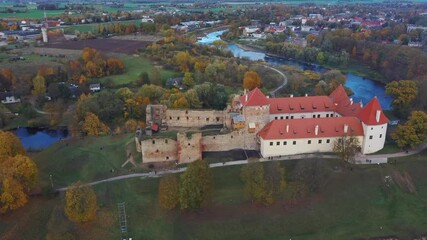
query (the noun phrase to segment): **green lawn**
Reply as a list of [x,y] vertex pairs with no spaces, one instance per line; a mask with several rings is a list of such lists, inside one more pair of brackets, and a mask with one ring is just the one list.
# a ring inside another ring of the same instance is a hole
[[[399,159],[396,165],[355,166],[350,170],[334,171],[334,166],[342,166],[338,160],[325,160],[328,174],[327,183],[319,193],[312,194],[307,198],[292,202],[284,196],[272,206],[266,207],[251,204],[244,193],[244,186],[240,178],[241,166],[224,167],[212,169],[214,180],[214,189],[212,201],[208,206],[197,212],[183,212],[179,210],[168,212],[159,209],[157,201],[157,192],[159,179],[146,179],[136,178],[95,186],[99,208],[99,219],[91,224],[75,225],[67,221],[63,214],[64,194],[52,199],[36,196],[26,207],[0,219],[0,235],[13,236],[20,233],[20,239],[44,239],[47,233],[69,232],[74,234],[76,239],[119,239],[119,228],[117,222],[117,202],[125,202],[126,206],[129,236],[135,239],[296,239],[366,239],[370,237],[394,235],[408,239],[424,232],[427,227],[427,178],[425,171],[427,151],[420,154]],[[42,184],[49,184],[48,176],[53,173],[54,185],[63,186],[80,179],[87,181],[108,177],[110,168],[118,169],[124,158],[124,144],[133,138],[131,134],[118,137],[87,138],[80,142],[58,143],[43,152],[32,154],[38,165]],[[416,187],[417,194],[412,194],[394,184],[388,188],[384,183],[384,177],[396,172],[409,172]],[[288,181],[291,181],[291,177],[296,161],[283,161]],[[26,229],[22,233],[17,229]]]
[[[119,84],[126,84],[131,83],[137,80],[139,76],[142,72],[147,72],[150,76],[152,69],[154,66],[151,61],[141,56],[129,56],[122,58],[122,59],[125,64],[125,74],[109,76],[99,79],[102,83],[107,79],[111,79],[114,83]],[[161,68],[159,68],[161,76],[164,81],[168,79],[177,75],[175,72]]]

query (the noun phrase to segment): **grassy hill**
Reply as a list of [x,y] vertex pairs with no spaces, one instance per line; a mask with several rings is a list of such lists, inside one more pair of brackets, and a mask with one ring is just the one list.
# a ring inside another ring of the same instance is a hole
[[[288,188],[280,199],[271,206],[265,207],[252,204],[245,195],[243,183],[240,178],[241,166],[224,167],[212,169],[214,180],[214,191],[211,203],[200,211],[188,212],[177,210],[166,212],[159,208],[157,200],[158,179],[147,179],[137,178],[115,182],[95,186],[99,206],[98,217],[94,222],[85,224],[74,224],[68,221],[63,214],[64,194],[54,197],[33,197],[27,206],[0,218],[0,235],[16,239],[46,239],[47,234],[51,240],[56,236],[73,235],[75,239],[116,239],[120,238],[117,209],[117,203],[126,202],[129,237],[136,239],[300,239],[365,239],[370,237],[394,235],[408,239],[426,232],[427,223],[427,177],[425,170],[427,151],[423,153],[398,159],[396,164],[381,165],[344,167],[338,160],[323,160],[327,176],[324,187],[318,192],[305,197],[295,199],[291,198]],[[132,134],[120,136],[107,136],[99,138],[87,138],[76,141],[61,142],[44,151],[30,155],[39,165],[41,185],[49,185],[49,175],[53,173],[53,182],[56,187],[66,186],[79,179],[85,182],[101,179],[113,175],[109,170],[113,168],[121,174],[128,172],[129,168],[121,170],[120,166],[124,161],[124,152],[128,142],[132,142]],[[280,164],[285,167],[288,183],[292,181],[292,177],[297,161],[284,161]],[[393,176],[396,182],[385,184],[386,176]],[[413,182],[416,192],[409,193]]]

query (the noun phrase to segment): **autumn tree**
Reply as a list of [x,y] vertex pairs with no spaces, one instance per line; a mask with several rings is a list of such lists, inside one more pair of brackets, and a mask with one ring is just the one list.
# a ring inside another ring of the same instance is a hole
[[181,209],[198,209],[210,199],[212,190],[212,176],[210,172],[208,163],[203,160],[198,160],[189,164],[186,171],[180,176],[179,193],[179,200]]
[[262,163],[256,162],[258,163],[250,163],[246,165],[242,168],[241,177],[245,184],[245,189],[246,193],[251,199],[257,203],[259,203],[267,205],[273,203],[273,197],[267,190],[267,182],[265,179],[265,172]]
[[260,86],[261,84],[261,79],[259,75],[255,72],[253,71],[249,71],[244,74],[243,84],[243,88],[246,89],[251,90],[255,88]]
[[24,155],[27,153],[26,152],[20,141],[18,137],[12,133],[7,131],[0,131],[0,163],[9,157],[13,157],[17,155]]
[[191,62],[192,61],[191,58],[190,54],[186,51],[184,52],[178,52],[176,56],[175,57],[176,64],[177,64],[182,72],[188,72],[190,68]]
[[35,79],[34,77],[33,80],[33,89],[32,94],[35,96],[40,96],[44,94],[45,94],[46,90],[46,86],[45,79],[44,77],[40,75],[36,75]]
[[17,78],[13,71],[11,69],[7,68],[4,68],[0,69],[0,90],[3,91],[8,91],[10,90],[13,83],[16,82]]
[[392,139],[396,141],[399,147],[403,148],[410,147],[414,147],[421,143],[425,142],[427,139],[427,114],[423,111],[412,111],[408,121],[404,125],[399,125],[396,131],[391,134]]
[[97,204],[97,200],[96,195],[94,191],[90,186],[82,185],[79,181],[70,187],[66,192],[66,201],[64,210],[66,215],[71,221],[76,222],[87,222],[92,220],[96,218]]
[[106,134],[111,130],[104,123],[100,121],[98,117],[94,114],[90,112],[87,112],[84,121],[82,125],[82,131],[86,134],[90,136],[97,136]]
[[186,72],[184,75],[183,81],[183,85],[187,86],[189,88],[193,87],[195,83],[194,81],[193,74],[189,72]]
[[418,87],[416,81],[406,80],[401,80],[399,81],[394,81],[387,84],[385,88],[387,94],[391,95],[395,98],[392,103],[393,109],[396,112],[402,115],[406,115],[409,111],[411,104],[416,98],[418,94]]
[[168,175],[160,180],[159,186],[159,190],[158,194],[159,202],[160,207],[167,210],[174,209],[179,203],[179,189],[178,178],[174,175]]
[[336,155],[342,160],[345,162],[354,163],[354,159],[357,153],[360,152],[360,145],[359,140],[355,136],[351,136],[343,135],[335,140],[333,143],[333,150]]
[[8,211],[16,209],[25,205],[28,200],[28,193],[35,184],[37,179],[37,166],[32,160],[25,155],[25,151],[19,139],[13,133],[0,131],[0,142],[2,143],[0,147],[0,213],[4,213]]

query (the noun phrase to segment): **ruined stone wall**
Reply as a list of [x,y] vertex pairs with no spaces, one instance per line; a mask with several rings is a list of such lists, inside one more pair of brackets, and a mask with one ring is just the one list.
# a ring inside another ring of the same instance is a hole
[[220,124],[224,124],[226,120],[226,115],[224,111],[210,110],[186,110],[166,109],[166,122],[169,127],[202,127],[207,125]]
[[244,131],[233,131],[233,132],[226,134],[221,134],[209,136],[202,136],[203,151],[226,151],[238,148],[244,148],[245,142],[245,135]]
[[178,161],[178,142],[172,139],[166,138],[152,138],[154,139],[145,140],[141,141],[142,162],[144,163],[151,162],[174,161]]
[[194,133],[190,134],[184,133],[178,133],[177,135],[178,147],[178,162],[181,163],[185,163],[192,162],[197,160],[202,159],[202,134],[200,133]]

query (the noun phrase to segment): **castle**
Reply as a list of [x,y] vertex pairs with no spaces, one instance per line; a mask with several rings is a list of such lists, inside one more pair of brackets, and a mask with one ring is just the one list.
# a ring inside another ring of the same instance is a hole
[[[355,103],[348,97],[343,86],[339,86],[328,96],[313,96],[274,98],[267,97],[257,88],[240,96],[236,95],[233,99],[231,105],[222,111],[208,110],[185,110],[169,109],[163,105],[147,105],[146,117],[147,123],[146,136],[140,131],[136,138],[137,150],[142,153],[143,162],[175,161],[179,163],[191,162],[202,158],[202,152],[228,151],[234,149],[258,150],[262,157],[270,157],[319,152],[332,152],[334,142],[345,136],[352,136],[358,139],[361,152],[365,154],[377,152],[384,147],[388,121],[381,108],[378,99],[374,98],[365,106],[360,103]],[[166,132],[173,130],[177,131],[176,136],[167,136],[160,134],[152,135],[152,131]],[[211,127],[218,130],[209,131]]]

